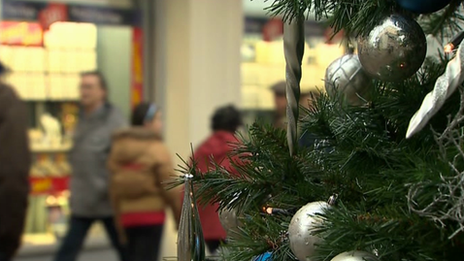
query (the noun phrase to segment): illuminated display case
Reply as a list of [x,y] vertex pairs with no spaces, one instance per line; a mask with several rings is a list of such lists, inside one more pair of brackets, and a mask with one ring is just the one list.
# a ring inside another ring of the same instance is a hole
[[67,160],[67,152],[72,146],[70,138],[77,120],[78,109],[76,104],[79,97],[79,74],[83,71],[89,71],[97,69],[97,57],[96,53],[97,37],[97,30],[94,24],[82,23],[60,22],[52,24],[45,33],[40,24],[31,22],[1,21],[0,26],[0,59],[10,71],[4,79],[28,105],[30,113],[30,129],[29,133],[31,149],[33,153],[33,163],[30,174],[31,194],[25,230],[24,243],[33,245],[55,243],[63,234],[66,230],[66,220],[69,213],[68,204],[68,183],[71,169]]
[[[2,79],[11,85],[29,108],[30,144],[34,159],[30,174],[31,191],[22,252],[33,253],[42,249],[53,249],[67,229],[67,220],[70,212],[68,204],[69,193],[68,184],[72,172],[66,155],[72,146],[71,139],[78,117],[79,81],[81,72],[98,69],[106,75],[111,86],[110,99],[125,112],[130,106],[132,91],[137,89],[139,99],[142,99],[141,75],[138,75],[137,86],[130,80],[134,73],[131,68],[135,59],[134,47],[142,42],[139,20],[134,19],[134,9],[128,8],[97,7],[81,5],[49,3],[45,1],[28,1],[2,0],[2,16],[5,20],[0,22],[0,59],[11,71]],[[91,245],[105,244],[106,236],[101,226],[97,225],[89,231]],[[140,46],[137,50],[137,62],[141,63],[142,54]]]

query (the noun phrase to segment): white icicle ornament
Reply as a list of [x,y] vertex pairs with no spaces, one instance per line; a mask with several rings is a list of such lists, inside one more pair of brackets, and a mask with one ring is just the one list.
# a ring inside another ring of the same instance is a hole
[[449,98],[464,81],[464,74],[462,69],[464,64],[464,40],[459,46],[455,57],[449,62],[443,75],[438,78],[432,91],[426,95],[419,110],[414,114],[410,121],[407,132],[406,138],[409,138],[424,128],[430,119],[441,109],[447,98]]

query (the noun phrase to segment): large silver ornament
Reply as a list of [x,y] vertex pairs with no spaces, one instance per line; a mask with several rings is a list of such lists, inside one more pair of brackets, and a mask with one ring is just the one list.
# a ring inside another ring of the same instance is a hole
[[325,81],[325,88],[329,96],[335,96],[340,95],[349,105],[362,105],[368,100],[369,90],[371,86],[370,79],[364,71],[357,55],[351,54],[347,54],[337,59],[328,66],[326,70]]
[[374,255],[367,252],[359,251],[352,251],[348,252],[345,252],[338,255],[331,260],[332,261],[379,261],[379,259]]
[[358,53],[360,61],[365,71],[371,76],[384,81],[399,81],[410,77],[420,68],[423,63],[426,56],[427,48],[426,38],[422,29],[418,23],[411,18],[397,14],[393,14],[384,20],[370,32],[368,36],[362,37],[358,40]]
[[293,217],[289,225],[289,237],[290,247],[295,256],[301,261],[311,261],[311,256],[315,255],[316,244],[322,241],[320,238],[313,235],[314,228],[321,224],[323,218],[317,214],[323,214],[325,210],[330,207],[327,203],[321,201],[319,202],[315,202],[309,203],[301,208],[297,212]]
[[232,209],[223,209],[223,210],[219,212],[219,217],[221,224],[225,230],[228,238],[233,232],[233,231],[237,231],[238,225],[239,227],[239,222],[236,213],[236,211]]

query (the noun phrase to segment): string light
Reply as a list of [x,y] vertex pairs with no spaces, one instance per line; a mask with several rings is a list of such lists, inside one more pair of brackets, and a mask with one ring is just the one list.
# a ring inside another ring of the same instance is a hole
[[445,44],[444,51],[446,53],[451,53],[454,49],[455,46],[453,44],[449,43],[446,45]]
[[268,206],[264,206],[262,209],[263,212],[269,215],[291,215],[296,211],[283,209],[270,207]]
[[453,52],[456,47],[460,45],[460,44],[464,39],[464,31],[462,31],[454,37],[452,39],[449,43],[444,46],[444,49],[445,53],[449,53]]
[[[262,208],[262,212],[269,215],[292,215],[296,213],[298,209],[297,208],[291,209],[286,209],[276,208],[268,206],[263,206]],[[332,206],[336,204],[338,199],[338,194],[333,194],[327,201],[328,204]]]

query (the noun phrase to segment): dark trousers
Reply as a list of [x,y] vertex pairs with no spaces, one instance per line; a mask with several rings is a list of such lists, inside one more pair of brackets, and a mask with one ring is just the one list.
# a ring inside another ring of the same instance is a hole
[[69,223],[69,229],[55,258],[55,261],[76,261],[85,239],[90,228],[96,221],[101,221],[105,228],[107,235],[118,254],[120,261],[128,261],[126,249],[121,245],[119,241],[119,237],[112,217],[96,218],[87,218],[72,216]]
[[129,257],[130,261],[157,261],[159,257],[161,239],[163,231],[163,225],[150,225],[146,226],[139,226],[129,227],[125,228],[127,238],[128,242],[128,249]]
[[218,239],[219,240],[205,240],[206,245],[208,249],[211,254],[215,254],[215,253],[219,248],[222,245],[226,243],[222,240]]
[[0,261],[9,261],[10,259],[5,256],[7,255],[5,255],[0,252]]

